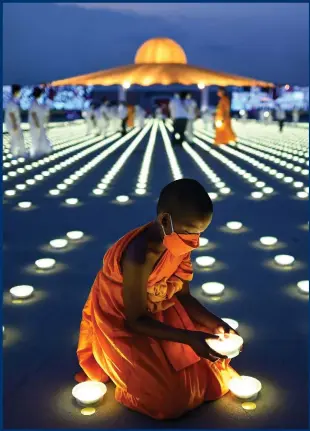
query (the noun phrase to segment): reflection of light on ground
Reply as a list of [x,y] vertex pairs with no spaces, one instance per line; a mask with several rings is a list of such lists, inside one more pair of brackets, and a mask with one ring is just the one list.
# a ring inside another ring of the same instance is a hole
[[13,299],[9,292],[5,292],[3,296],[3,301],[4,305],[13,306],[11,305],[26,306],[30,306],[39,302],[46,299],[48,296],[47,292],[35,289],[31,297],[24,299]]
[[283,242],[278,241],[275,245],[267,246],[262,244],[258,241],[253,241],[251,244],[254,248],[266,251],[272,251],[279,250],[279,249],[287,247],[287,246],[288,245]]
[[33,265],[29,265],[24,268],[25,272],[29,274],[40,276],[46,276],[55,275],[69,269],[69,266],[65,264],[58,262],[57,262],[55,266],[52,268],[47,270],[43,270],[39,269]]
[[283,266],[279,265],[273,260],[270,260],[263,262],[263,266],[270,269],[277,271],[288,272],[292,271],[296,271],[307,268],[305,267],[307,266],[303,263],[297,260],[294,261],[293,265],[287,266]]
[[21,339],[21,333],[19,330],[19,329],[4,325],[5,329],[3,333],[3,348],[7,348],[12,346],[19,342]]
[[194,265],[195,271],[200,272],[215,272],[223,270],[228,268],[228,266],[222,262],[216,260],[214,264],[213,265],[209,267],[208,266],[202,267],[204,266],[199,266],[195,261]]

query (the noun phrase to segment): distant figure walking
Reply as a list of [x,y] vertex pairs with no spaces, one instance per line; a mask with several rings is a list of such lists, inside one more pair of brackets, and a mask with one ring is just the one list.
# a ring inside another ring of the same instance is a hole
[[141,106],[137,105],[136,104],[134,115],[135,115],[134,122],[134,126],[140,128],[141,130],[144,126],[145,120],[145,111]]
[[87,135],[91,135],[93,131],[93,124],[91,116],[92,116],[91,102],[90,100],[86,98],[84,104],[84,108],[82,112],[82,117],[84,118],[86,126],[86,133]]
[[46,133],[46,119],[49,109],[46,105],[43,105],[38,102],[39,99],[42,95],[44,90],[36,86],[33,91],[33,97],[34,99],[30,107],[28,115],[28,119],[30,127],[30,132],[32,140],[31,148],[30,153],[31,158],[36,158],[48,154],[52,151],[52,147]]
[[98,128],[102,136],[106,136],[108,131],[109,125],[109,101],[104,97],[100,106],[97,108],[96,113],[97,122]]
[[7,130],[10,136],[10,152],[14,158],[21,157],[26,157],[27,155],[23,134],[21,126],[21,121],[20,108],[18,102],[21,90],[21,86],[16,84],[12,85],[12,95],[5,108],[5,122]]
[[284,127],[284,123],[286,118],[286,114],[284,110],[282,109],[280,105],[276,105],[276,118],[278,122],[279,127],[279,131],[282,133]]
[[292,112],[292,119],[293,123],[296,127],[297,123],[299,123],[300,113],[297,107],[295,106]]
[[118,108],[118,115],[121,121],[121,132],[123,136],[125,135],[127,131],[126,126],[127,126],[128,114],[128,109],[125,102],[120,102]]
[[185,137],[185,132],[187,124],[188,118],[188,113],[185,105],[186,93],[182,92],[179,97],[174,97],[169,104],[170,114],[173,119],[174,132],[173,136],[172,145],[182,145]]
[[193,143],[194,133],[194,124],[197,117],[198,111],[198,106],[196,102],[192,97],[192,96],[189,92],[186,97],[185,103],[186,111],[187,109],[188,119],[186,129],[186,135],[189,143]]
[[216,130],[214,142],[216,144],[226,144],[231,143],[236,141],[236,136],[232,129],[231,123],[230,108],[230,102],[226,92],[224,88],[219,88],[218,95],[220,99],[216,109],[215,120],[215,128]]

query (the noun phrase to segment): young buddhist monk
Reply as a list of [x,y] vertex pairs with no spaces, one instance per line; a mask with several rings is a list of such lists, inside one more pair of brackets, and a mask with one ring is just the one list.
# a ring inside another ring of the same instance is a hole
[[116,242],[105,255],[103,268],[99,271],[83,311],[77,354],[82,371],[76,375],[77,382],[88,379],[105,382],[110,379],[116,384],[115,399],[131,409],[158,419],[176,418],[206,401],[218,399],[228,391],[227,382],[237,374],[229,365],[230,360],[213,351],[205,341],[209,338],[216,338],[215,333],[232,332],[231,328],[219,318],[207,310],[190,294],[189,283],[193,277],[190,252],[199,246],[199,235],[206,230],[211,222],[213,211],[212,203],[206,191],[197,181],[190,179],[180,179],[169,184],[162,190],[158,202],[156,220],[133,230]]

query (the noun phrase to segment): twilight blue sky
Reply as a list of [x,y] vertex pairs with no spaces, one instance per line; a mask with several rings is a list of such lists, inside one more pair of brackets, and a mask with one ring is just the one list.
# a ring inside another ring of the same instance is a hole
[[239,3],[197,4],[175,3],[158,4],[128,3],[72,3],[68,4],[50,3],[4,3],[3,8],[4,16],[3,47],[4,85],[16,82],[24,84],[33,84],[95,71],[133,62],[136,50],[146,39],[159,36],[171,37],[184,47],[189,63],[227,72],[254,77],[280,83],[287,83],[309,85],[309,5],[304,3]]

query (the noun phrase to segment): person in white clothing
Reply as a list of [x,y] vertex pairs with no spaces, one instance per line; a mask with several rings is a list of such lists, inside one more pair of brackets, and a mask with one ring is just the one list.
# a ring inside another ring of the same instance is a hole
[[31,158],[35,158],[51,153],[52,149],[51,144],[47,136],[45,127],[46,125],[46,118],[49,110],[47,106],[39,104],[38,100],[41,96],[44,90],[36,86],[33,91],[33,95],[34,99],[30,107],[28,115],[28,119],[30,127],[30,132],[32,140],[31,148],[30,153]]
[[10,136],[10,152],[14,158],[21,157],[26,157],[27,153],[22,130],[21,123],[20,108],[18,104],[18,98],[20,94],[21,89],[21,85],[13,84],[12,87],[12,96],[5,108],[5,122],[7,130]]
[[102,103],[96,110],[96,116],[98,128],[100,132],[104,137],[105,135],[106,137],[109,126],[110,119],[109,112],[109,101],[105,98],[102,99]]
[[278,120],[279,127],[279,131],[282,133],[284,125],[285,120],[286,118],[286,114],[284,110],[283,110],[279,104],[277,104],[276,107],[276,113],[275,111],[277,122]]
[[190,144],[191,143],[193,142],[194,134],[194,123],[197,117],[198,111],[198,106],[195,100],[191,98],[193,96],[189,93],[188,93],[185,100],[185,106],[187,111],[188,117],[188,119],[185,133]]
[[292,112],[292,120],[294,125],[296,126],[299,121],[300,113],[299,114],[299,110],[295,105],[294,108]]
[[168,106],[170,114],[171,119],[174,121],[175,117],[175,108],[176,102],[177,104],[180,99],[180,95],[176,93],[170,101]]
[[185,105],[186,93],[182,92],[179,98],[174,97],[172,101],[169,103],[170,115],[173,119],[174,132],[173,136],[172,145],[182,145],[183,142],[188,119],[188,113]]
[[135,127],[138,127],[142,129],[144,127],[145,117],[145,112],[143,108],[141,106],[137,105],[135,107],[135,119],[134,121]]
[[82,112],[82,116],[85,120],[86,126],[86,135],[91,135],[93,132],[94,126],[92,118],[93,114],[93,110],[91,100],[90,100],[87,98],[86,97],[84,104],[84,108]]
[[118,108],[118,115],[121,121],[121,131],[123,136],[125,135],[127,131],[126,129],[128,117],[128,109],[125,102],[120,102]]

